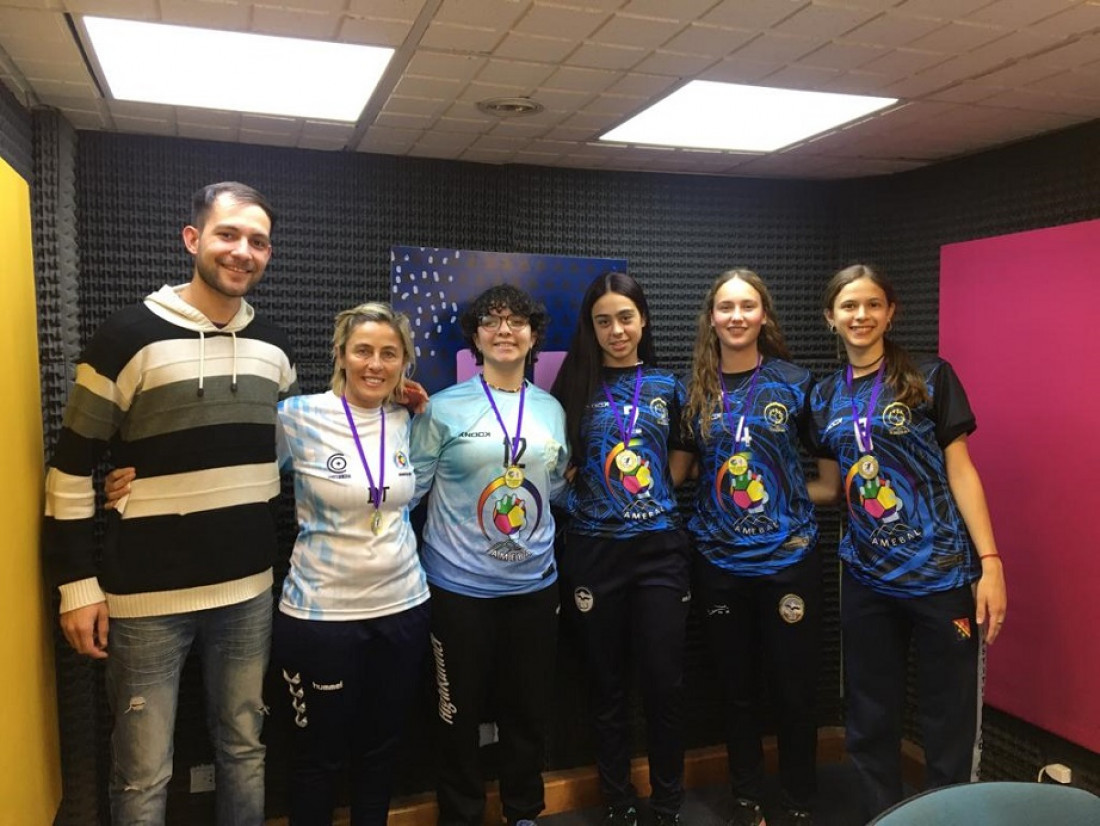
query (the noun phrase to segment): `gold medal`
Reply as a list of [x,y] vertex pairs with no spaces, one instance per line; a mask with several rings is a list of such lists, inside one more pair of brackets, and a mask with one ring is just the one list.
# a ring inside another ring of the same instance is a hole
[[373,534],[378,535],[382,532],[383,524],[383,518],[380,510],[375,510],[374,514],[371,520],[371,530]]
[[727,463],[728,468],[730,472],[737,476],[744,474],[748,469],[748,465],[747,456],[743,453],[737,453],[730,457]]
[[524,471],[518,466],[512,465],[505,470],[504,479],[506,486],[510,488],[517,488],[523,484],[524,480]]
[[620,472],[627,474],[631,473],[638,468],[640,461],[638,454],[631,450],[627,449],[618,454],[615,459],[615,463]]
[[858,459],[857,467],[857,471],[860,476],[867,480],[873,480],[878,476],[879,470],[879,464],[877,460],[873,455],[866,454]]

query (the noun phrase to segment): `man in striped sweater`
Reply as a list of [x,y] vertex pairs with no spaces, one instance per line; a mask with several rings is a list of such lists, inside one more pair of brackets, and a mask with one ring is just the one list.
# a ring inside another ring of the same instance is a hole
[[[281,490],[275,454],[276,403],[297,391],[295,367],[285,333],[257,316],[243,297],[261,278],[271,255],[272,211],[262,195],[246,185],[223,181],[195,193],[191,223],[183,231],[184,244],[195,260],[191,282],[163,288],[109,318],[89,341],[79,361],[59,440],[47,476],[43,546],[48,574],[61,591],[61,628],[77,652],[106,662],[107,692],[114,716],[110,792],[113,823],[163,823],[181,668],[192,643],[200,648],[210,733],[215,748],[218,824],[262,824],[264,819],[264,747],[260,740],[264,711],[261,690],[268,657],[272,612],[272,564],[276,530],[269,503]],[[130,494],[110,517],[101,554],[93,538],[95,503],[93,469],[109,449],[113,463],[137,469]]]

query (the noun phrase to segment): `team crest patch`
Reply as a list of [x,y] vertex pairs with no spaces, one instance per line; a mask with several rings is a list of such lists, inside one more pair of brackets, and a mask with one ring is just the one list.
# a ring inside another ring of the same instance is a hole
[[805,604],[803,599],[797,594],[786,594],[780,600],[778,606],[778,611],[783,620],[789,624],[794,624],[801,621],[804,617],[805,613]]
[[649,406],[652,413],[657,420],[659,425],[664,426],[668,424],[669,420],[668,406],[666,400],[660,397],[652,399]]
[[901,435],[909,433],[909,426],[912,421],[912,414],[910,408],[906,405],[899,402],[893,402],[884,409],[882,416],[883,421],[888,425],[890,433],[894,435]]
[[778,402],[771,402],[764,408],[763,415],[768,424],[769,429],[774,432],[786,432],[789,415],[786,406]]
[[965,617],[953,620],[953,623],[958,639],[962,640],[971,638],[971,627],[969,618]]
[[574,592],[574,599],[577,609],[582,613],[586,613],[592,610],[594,606],[594,596],[588,588],[584,587],[577,587]]

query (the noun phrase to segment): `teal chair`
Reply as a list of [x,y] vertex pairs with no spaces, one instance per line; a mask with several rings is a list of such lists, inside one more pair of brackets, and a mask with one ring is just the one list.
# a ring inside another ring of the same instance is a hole
[[1062,785],[1017,782],[985,782],[955,785],[931,790],[902,802],[875,818],[868,826],[995,826],[1100,826],[1100,797],[1081,789]]

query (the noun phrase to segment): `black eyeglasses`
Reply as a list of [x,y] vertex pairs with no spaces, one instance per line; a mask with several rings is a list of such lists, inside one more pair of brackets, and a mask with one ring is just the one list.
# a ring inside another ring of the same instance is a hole
[[506,323],[509,328],[514,331],[518,331],[527,327],[530,323],[528,318],[523,316],[511,315],[504,317],[493,315],[485,315],[480,317],[479,322],[479,326],[488,330],[496,330],[500,328],[502,322]]

